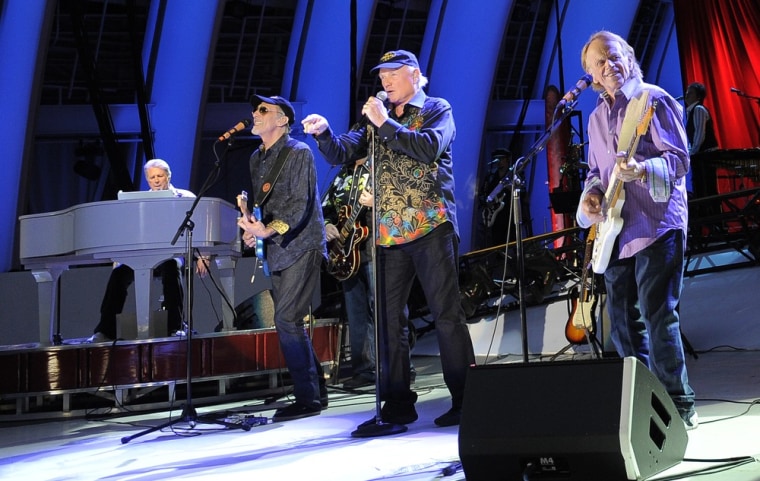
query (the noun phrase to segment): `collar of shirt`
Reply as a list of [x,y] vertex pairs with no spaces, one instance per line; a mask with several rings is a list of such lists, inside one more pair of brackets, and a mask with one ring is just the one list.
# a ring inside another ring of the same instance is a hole
[[625,96],[629,102],[641,89],[642,84],[642,80],[638,78],[630,78],[618,91]]
[[278,140],[267,149],[263,143],[259,145],[258,150],[262,157],[263,156],[271,152],[279,152],[282,148],[285,143],[290,137],[288,133],[284,133]]
[[421,88],[404,106],[404,112],[401,116],[395,117],[395,109],[391,108],[391,114],[393,117],[400,118],[404,117],[408,112],[408,107],[415,107],[421,110],[427,98],[427,96]]

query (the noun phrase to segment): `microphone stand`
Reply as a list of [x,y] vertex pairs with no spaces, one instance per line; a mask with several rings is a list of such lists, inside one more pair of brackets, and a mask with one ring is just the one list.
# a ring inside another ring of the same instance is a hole
[[760,98],[759,96],[755,96],[749,95],[740,90],[733,88],[730,90],[738,95],[738,96],[743,97],[750,100],[753,100],[757,103],[759,112],[760,112]]
[[369,133],[368,160],[370,168],[370,182],[373,192],[372,216],[373,228],[371,256],[372,274],[371,284],[373,288],[373,311],[374,333],[375,363],[375,422],[361,425],[351,433],[352,437],[364,438],[390,435],[402,433],[409,429],[406,425],[383,422],[381,411],[381,381],[380,375],[383,364],[381,357],[379,321],[378,310],[379,306],[378,297],[377,266],[377,253],[378,221],[376,188],[375,151],[375,140],[376,130],[374,124],[368,124],[366,128]]
[[[252,427],[246,423],[232,423],[207,416],[199,417],[194,407],[192,399],[192,345],[193,325],[192,318],[193,278],[194,274],[193,263],[193,247],[192,242],[194,223],[191,218],[201,198],[219,175],[220,163],[217,159],[215,167],[209,174],[202,187],[180,225],[170,244],[175,245],[180,237],[186,233],[185,244],[185,274],[186,286],[184,316],[184,326],[186,330],[186,400],[180,416],[164,423],[147,429],[133,435],[121,438],[121,443],[125,444],[134,439],[153,432],[158,431],[178,423],[187,423],[192,430],[200,421],[206,424],[218,424],[231,429],[242,429],[248,432]],[[231,136],[227,142],[227,147],[222,155],[224,158],[232,142]]]
[[760,97],[756,96],[749,95],[737,89],[731,91],[735,92],[738,96],[742,97],[756,101],[760,106]]
[[528,363],[527,313],[525,303],[525,264],[523,248],[522,217],[520,200],[522,187],[524,182],[520,176],[527,165],[533,159],[543,150],[553,134],[565,119],[569,117],[577,103],[577,99],[567,104],[559,113],[559,117],[555,112],[555,122],[547,128],[540,138],[533,144],[528,154],[518,159],[513,166],[512,170],[506,174],[488,196],[487,201],[492,202],[507,185],[511,187],[513,216],[515,228],[515,238],[518,286],[518,298],[520,317],[521,342],[523,354],[523,362]]

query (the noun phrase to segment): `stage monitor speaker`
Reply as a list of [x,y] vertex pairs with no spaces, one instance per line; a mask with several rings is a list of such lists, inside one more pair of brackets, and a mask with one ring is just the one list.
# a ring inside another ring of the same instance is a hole
[[474,366],[468,371],[459,436],[459,454],[467,481],[516,481],[529,480],[586,481],[643,480],[681,462],[688,442],[686,430],[674,404],[662,385],[644,365],[633,357],[623,359],[522,363]]

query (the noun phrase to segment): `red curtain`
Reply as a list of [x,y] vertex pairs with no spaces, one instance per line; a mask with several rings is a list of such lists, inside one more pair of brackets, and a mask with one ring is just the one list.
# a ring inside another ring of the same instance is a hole
[[725,149],[740,149],[760,146],[760,101],[742,97],[731,91],[733,87],[750,96],[760,97],[760,1],[754,0],[673,0],[675,20],[684,86],[696,81],[705,84],[708,93],[704,103],[714,117],[714,124],[720,148]]

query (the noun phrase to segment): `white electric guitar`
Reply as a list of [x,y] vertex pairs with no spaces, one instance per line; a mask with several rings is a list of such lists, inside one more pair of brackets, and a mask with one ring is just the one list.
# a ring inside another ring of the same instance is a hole
[[[602,212],[605,217],[603,221],[591,227],[596,229],[596,238],[593,249],[591,265],[594,272],[598,274],[604,273],[609,263],[613,247],[616,239],[623,227],[622,210],[625,198],[624,182],[613,175],[602,201]],[[636,151],[640,139],[647,131],[657,105],[656,100],[647,109],[636,127],[636,131],[628,146],[626,162],[630,160]]]

